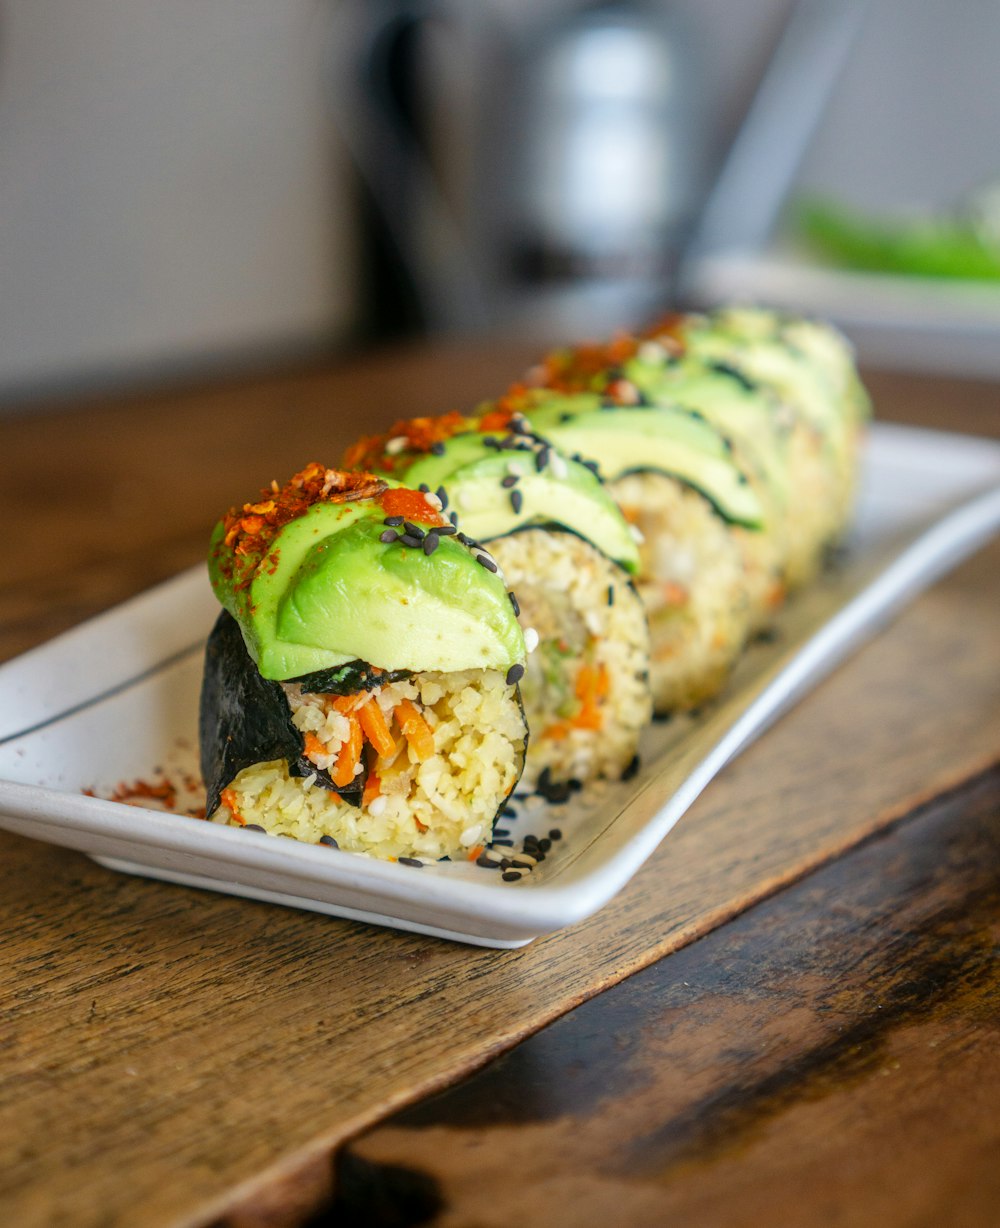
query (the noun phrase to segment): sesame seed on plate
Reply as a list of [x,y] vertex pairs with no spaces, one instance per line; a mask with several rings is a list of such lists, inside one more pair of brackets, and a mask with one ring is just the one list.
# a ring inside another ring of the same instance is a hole
[[398,858],[398,864],[410,866],[417,868],[423,868],[424,862],[416,858],[403,856]]
[[530,627],[525,629],[524,634],[524,639],[527,652],[531,653],[537,648],[539,641],[539,636],[537,631]]

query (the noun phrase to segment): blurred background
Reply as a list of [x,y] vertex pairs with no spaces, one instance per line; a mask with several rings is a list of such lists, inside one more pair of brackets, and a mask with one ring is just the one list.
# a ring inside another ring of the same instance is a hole
[[0,0],[0,407],[25,407],[52,396],[247,371],[411,335],[531,337],[541,345],[638,323],[666,306],[750,298],[829,316],[841,322],[871,362],[980,374],[1000,374],[1000,7],[995,0],[644,0],[114,0]]

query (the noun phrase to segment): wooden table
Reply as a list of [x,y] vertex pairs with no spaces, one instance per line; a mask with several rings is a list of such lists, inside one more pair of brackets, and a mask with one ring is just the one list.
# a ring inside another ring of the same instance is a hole
[[[78,855],[0,833],[0,1222],[15,1225],[389,1225],[771,1224],[994,1225],[1000,1220],[1000,969],[996,956],[1000,916],[1000,546],[994,544],[935,587],[723,773],[623,893],[595,918],[514,952],[486,951],[117,875]],[[506,348],[412,348],[252,380],[40,410],[0,420],[5,579],[0,591],[0,659],[14,655],[199,559],[213,517],[252,488],[401,415],[464,407],[503,386],[529,356]],[[881,373],[869,379],[881,417],[1000,436],[1000,387]]]

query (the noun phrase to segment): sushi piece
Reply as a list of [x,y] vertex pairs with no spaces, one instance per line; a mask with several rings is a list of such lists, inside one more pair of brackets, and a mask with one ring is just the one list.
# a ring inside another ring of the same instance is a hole
[[781,404],[786,429],[789,483],[785,579],[790,590],[801,587],[816,577],[831,549],[841,543],[849,524],[854,501],[860,442],[871,404],[856,370],[853,353],[845,337],[828,324],[757,308],[729,307],[707,314],[671,315],[648,331],[647,338],[675,359],[686,357],[708,362],[769,393]]
[[210,819],[387,858],[475,857],[489,839],[495,819],[523,771],[527,731],[518,685],[526,659],[524,639],[502,579],[486,551],[465,545],[442,515],[437,499],[366,473],[346,474],[312,463],[284,485],[263,490],[258,500],[229,511],[213,532],[209,568],[214,591],[225,608],[208,642],[200,717],[201,755]]
[[643,605],[631,581],[640,561],[631,527],[590,467],[564,456],[517,417],[503,414],[473,422],[456,415],[398,423],[386,436],[360,442],[345,460],[404,476],[407,483],[435,493],[462,532],[462,540],[486,545],[515,596],[530,653],[521,689],[531,735],[522,786],[529,787],[542,780],[548,788],[599,778],[619,779],[635,757],[639,737],[652,715],[649,681],[649,636]]
[[610,492],[640,535],[640,569],[635,583],[646,608],[651,634],[651,683],[655,710],[661,714],[695,708],[721,690],[745,644],[753,622],[745,536],[759,532],[764,519],[761,503],[727,438],[702,416],[688,411],[619,404],[591,396],[555,397],[540,400],[527,411],[530,422],[566,451],[598,460]]

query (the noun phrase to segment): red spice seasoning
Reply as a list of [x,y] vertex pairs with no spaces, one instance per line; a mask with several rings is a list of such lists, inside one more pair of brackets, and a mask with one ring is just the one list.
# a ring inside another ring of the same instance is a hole
[[385,433],[364,437],[351,446],[344,455],[343,463],[346,469],[365,468],[393,472],[414,453],[427,453],[435,443],[442,443],[461,431],[472,429],[472,425],[465,416],[455,411],[434,417],[421,417],[399,420]]
[[440,526],[446,523],[444,517],[432,507],[423,493],[405,488],[388,488],[381,493],[378,501],[387,516],[401,516],[406,520],[416,523]]
[[[275,482],[262,491],[259,502],[243,504],[242,509],[231,508],[224,518],[224,546],[230,549],[249,573],[266,552],[271,542],[282,526],[301,516],[313,505],[320,502],[335,503],[377,498],[385,489],[385,482],[369,473],[350,473],[329,469],[314,461],[291,478],[282,488]],[[272,571],[277,562],[276,554],[268,561]]]

